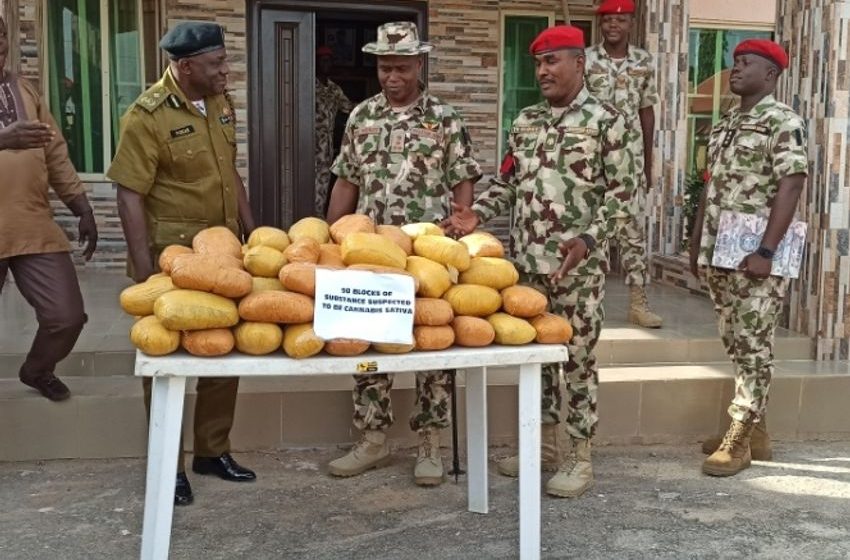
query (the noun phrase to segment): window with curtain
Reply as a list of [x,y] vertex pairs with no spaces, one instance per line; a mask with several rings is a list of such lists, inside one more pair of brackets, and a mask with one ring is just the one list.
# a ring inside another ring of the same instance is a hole
[[507,147],[507,140],[512,121],[517,117],[521,109],[541,101],[542,97],[536,80],[534,60],[527,49],[538,33],[550,25],[551,18],[546,15],[505,15],[503,21],[502,79],[501,104],[500,159]]
[[48,97],[51,111],[68,143],[70,156],[79,173],[102,174],[109,163],[118,137],[120,117],[142,91],[142,63],[139,0],[50,0],[46,5],[47,71]]

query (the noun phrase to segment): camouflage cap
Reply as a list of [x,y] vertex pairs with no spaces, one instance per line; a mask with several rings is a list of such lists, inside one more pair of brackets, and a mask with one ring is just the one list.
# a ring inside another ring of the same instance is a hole
[[431,44],[420,41],[417,26],[411,22],[404,21],[400,22],[393,22],[381,25],[378,29],[378,40],[367,44],[362,48],[362,52],[378,55],[391,55],[412,56],[430,52],[434,48]]

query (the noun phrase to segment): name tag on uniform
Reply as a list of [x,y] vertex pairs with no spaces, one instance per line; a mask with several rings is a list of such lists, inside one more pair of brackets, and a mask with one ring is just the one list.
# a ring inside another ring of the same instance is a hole
[[392,131],[390,138],[390,153],[402,153],[404,150],[406,133],[405,130],[397,129]]
[[540,127],[534,126],[515,126],[511,128],[511,134],[536,134],[540,132]]
[[599,135],[599,130],[595,128],[581,127],[566,127],[562,129],[564,133],[573,134],[578,134],[588,136],[595,137]]
[[647,70],[646,69],[638,68],[631,68],[633,69],[628,69],[628,74],[632,76],[643,76],[647,74]]
[[435,141],[439,141],[439,133],[435,131],[424,128],[411,128],[411,134],[420,138],[428,138]]
[[194,126],[190,125],[180,128],[171,130],[170,134],[172,138],[178,138],[189,135],[195,132]]
[[749,124],[739,126],[739,130],[743,132],[753,132],[764,135],[770,135],[770,129],[766,126],[763,125]]
[[361,127],[354,130],[354,136],[360,136],[378,134],[382,131],[380,127]]

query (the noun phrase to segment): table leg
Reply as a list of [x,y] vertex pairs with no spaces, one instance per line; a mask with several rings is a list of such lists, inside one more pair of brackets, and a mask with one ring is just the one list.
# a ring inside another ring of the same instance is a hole
[[181,430],[185,391],[185,377],[154,377],[152,385],[144,517],[141,552],[141,560],[166,560],[169,554],[178,450]]
[[538,559],[540,554],[541,525],[540,485],[541,475],[540,429],[541,417],[541,364],[523,364],[520,368],[519,391],[519,494],[520,558],[524,560]]
[[482,513],[488,513],[488,442],[487,419],[487,393],[486,368],[471,368],[466,370],[465,381],[467,440],[467,451],[468,511]]

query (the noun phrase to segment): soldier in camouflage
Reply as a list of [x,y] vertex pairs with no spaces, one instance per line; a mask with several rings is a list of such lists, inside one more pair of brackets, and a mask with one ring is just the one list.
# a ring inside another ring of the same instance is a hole
[[[450,200],[468,206],[472,203],[473,186],[482,173],[473,156],[470,138],[457,110],[421,88],[419,78],[422,66],[422,55],[433,47],[419,40],[416,26],[409,22],[396,22],[379,26],[377,42],[367,44],[362,51],[378,56],[378,74],[382,92],[358,105],[352,112],[347,123],[340,154],[332,169],[338,178],[332,191],[327,220],[331,224],[342,216],[354,212],[367,215],[378,224],[400,225],[415,222],[440,222],[450,215]],[[353,476],[380,465],[388,459],[385,431],[394,421],[389,393],[393,379],[385,374],[355,376],[354,425],[363,432],[363,437],[348,454],[330,463],[329,472],[337,476]],[[449,413],[448,373],[442,372],[421,372],[417,375],[415,407],[410,419],[410,427],[419,434],[420,444],[413,480],[420,485],[439,485],[445,478],[439,446],[439,430],[450,426]]]
[[652,152],[655,116],[653,105],[658,102],[654,64],[651,55],[646,51],[628,44],[634,19],[635,6],[632,0],[605,0],[597,10],[604,42],[586,49],[585,81],[589,92],[598,99],[609,102],[625,114],[632,128],[643,133],[637,136],[633,149],[639,186],[627,211],[618,215],[615,236],[630,293],[629,319],[632,323],[649,328],[660,328],[663,319],[649,309],[645,287],[648,281],[644,211],[646,204],[646,191],[652,184]]
[[[563,364],[548,364],[543,367],[542,396],[542,449],[544,469],[558,471],[545,487],[548,494],[560,497],[578,497],[592,486],[591,443],[597,424],[598,367],[594,350],[602,325],[605,274],[608,270],[608,240],[635,187],[636,165],[630,147],[633,133],[623,115],[616,108],[593,97],[582,84],[585,60],[583,32],[573,26],[558,26],[544,30],[529,47],[535,60],[537,77],[545,101],[522,110],[510,129],[508,152],[497,175],[471,208],[454,206],[455,211],[447,226],[454,234],[466,234],[488,220],[513,209],[515,218],[511,234],[511,258],[521,272],[522,281],[548,295],[554,313],[563,314],[571,321],[574,335],[568,344],[569,360]],[[557,425],[561,420],[560,370],[562,366],[566,375],[567,401],[566,429],[572,445],[566,458],[562,460]],[[519,460],[514,456],[498,463],[500,473],[510,476],[518,476]]]
[[[773,370],[773,342],[785,295],[788,279],[771,275],[773,254],[791,223],[804,185],[808,167],[804,121],[787,106],[772,97],[778,77],[788,64],[788,57],[782,47],[768,40],[745,40],[736,47],[729,81],[732,92],[740,96],[740,106],[732,110],[715,125],[710,135],[707,180],[696,218],[690,246],[691,269],[694,276],[706,276],[717,315],[722,341],[736,368],[736,391],[728,412],[732,421],[718,448],[703,463],[703,473],[718,476],[731,476],[749,467],[751,458],[751,436],[763,417]],[[743,260],[738,270],[719,269],[712,266],[720,213],[724,210],[748,214],[768,214],[768,224],[758,249]],[[765,429],[760,437],[768,437]]]
[[315,98],[316,107],[315,138],[315,212],[317,216],[325,216],[327,207],[331,173],[330,169],[334,155],[334,125],[338,112],[349,113],[354,105],[347,97],[339,86],[329,78],[333,61],[333,52],[328,46],[320,46],[316,52],[316,75]]

